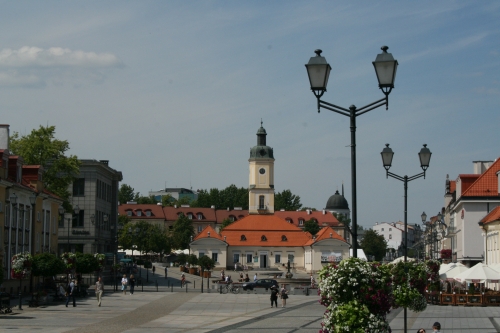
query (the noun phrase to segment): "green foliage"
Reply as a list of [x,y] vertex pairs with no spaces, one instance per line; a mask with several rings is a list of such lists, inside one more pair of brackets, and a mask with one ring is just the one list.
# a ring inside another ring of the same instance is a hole
[[279,211],[279,210],[283,209],[286,211],[293,211],[300,210],[302,206],[301,202],[300,201],[300,196],[294,195],[291,191],[287,189],[275,194],[275,200],[274,207],[275,211]]
[[16,131],[10,138],[10,149],[13,154],[22,156],[26,165],[41,165],[44,169],[43,182],[46,189],[56,194],[65,200],[65,210],[71,210],[68,200],[71,194],[68,189],[79,174],[80,163],[75,155],[65,156],[65,153],[70,149],[68,141],[55,139],[55,126],[40,126],[38,130],[32,130],[30,134],[21,136]]
[[[349,228],[350,228],[351,223],[351,219],[347,217],[343,214],[339,214],[334,212],[334,213],[331,214],[341,223]],[[356,230],[363,230],[362,227],[358,226],[358,229]]]
[[152,262],[150,261],[145,261],[143,265],[145,269],[146,268],[152,268]]
[[157,204],[158,202],[154,196],[141,196],[139,192],[137,192],[134,198],[134,201],[138,203],[136,204]]
[[215,188],[210,189],[210,191],[202,190],[198,192],[198,199],[190,204],[193,207],[197,207],[210,208],[212,205],[216,207],[216,209],[234,209],[234,207],[242,207],[242,209],[248,209],[248,203],[249,199],[248,194],[248,189],[242,187],[238,188],[233,184],[222,190]]
[[178,265],[185,265],[187,262],[187,255],[185,253],[181,253],[177,255],[177,257],[176,262],[180,264]]
[[178,219],[174,222],[172,232],[172,244],[173,248],[178,249],[184,249],[188,248],[192,238],[195,234],[194,228],[191,220],[181,213]]
[[167,235],[166,230],[158,225],[151,225],[148,231],[149,235],[148,240],[148,251],[150,251],[161,254],[165,254],[170,253],[171,249],[171,239]]
[[201,268],[203,270],[210,270],[214,268],[215,266],[215,261],[210,258],[206,255],[204,255],[198,259],[198,264]]
[[62,259],[53,254],[49,253],[40,253],[42,254],[37,254],[33,257],[32,268],[32,275],[45,277],[46,276],[53,276],[59,274],[64,273],[66,266]]
[[192,254],[191,254],[187,256],[187,263],[192,267],[197,265],[198,263],[198,259],[196,255]]
[[306,211],[308,210],[313,211],[317,211],[317,210],[316,208],[308,207],[303,207],[299,210],[302,211]]
[[98,260],[94,255],[89,253],[83,254],[78,252],[77,254],[76,252],[76,265],[75,269],[77,273],[85,274],[92,273],[99,270],[100,269],[100,265]]
[[376,261],[382,260],[385,255],[387,248],[387,243],[383,236],[379,234],[372,230],[367,230],[364,235],[364,237],[361,242],[360,246],[364,251],[366,255],[374,256]]
[[313,219],[309,220],[304,223],[304,230],[312,234],[310,235],[316,235],[320,230],[321,229],[317,222]]
[[118,194],[118,200],[120,204],[126,204],[126,203],[134,200],[134,188],[126,184],[122,184],[120,187]]
[[219,232],[220,233],[221,233],[223,229],[233,223],[233,221],[232,221],[228,218],[227,218],[223,220],[220,227]]
[[125,215],[119,215],[118,218],[118,225],[123,227],[124,226],[128,223],[132,221],[131,220],[129,216]]
[[146,221],[139,221],[137,222],[129,222],[125,224],[119,236],[119,244],[123,249],[136,250],[140,252],[153,252],[161,254],[169,253],[171,250],[171,240],[165,229],[155,224],[151,224]]

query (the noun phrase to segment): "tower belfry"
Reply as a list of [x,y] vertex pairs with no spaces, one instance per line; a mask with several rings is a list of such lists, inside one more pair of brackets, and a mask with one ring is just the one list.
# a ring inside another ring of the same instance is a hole
[[249,214],[274,214],[274,160],[273,149],[266,144],[266,131],[263,127],[263,123],[261,119],[261,126],[257,132],[257,145],[250,149],[249,168]]

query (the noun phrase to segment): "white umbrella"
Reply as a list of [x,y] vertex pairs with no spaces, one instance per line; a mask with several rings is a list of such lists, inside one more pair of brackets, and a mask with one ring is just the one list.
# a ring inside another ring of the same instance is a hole
[[[395,259],[390,263],[395,264],[401,261],[401,262],[404,261],[404,256],[400,257],[399,257]],[[413,261],[416,259],[408,257],[407,258],[408,263],[409,261]]]
[[498,263],[489,265],[487,266],[489,267],[499,272],[500,272],[500,263]]
[[454,279],[460,282],[486,283],[484,282],[498,283],[500,280],[500,272],[493,269],[482,263],[479,263],[471,268],[455,276]]
[[453,265],[453,267],[443,273],[440,273],[440,279],[443,280],[453,279],[454,278],[460,274],[470,269],[463,265]]
[[446,264],[441,264],[440,266],[439,273],[440,275],[445,272],[453,268],[454,266],[455,268],[455,263],[450,263]]

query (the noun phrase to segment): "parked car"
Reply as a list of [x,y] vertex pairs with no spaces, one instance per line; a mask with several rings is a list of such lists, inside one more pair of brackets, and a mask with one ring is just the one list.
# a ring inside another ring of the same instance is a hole
[[252,290],[255,288],[263,288],[268,289],[272,286],[274,285],[274,286],[278,287],[278,283],[276,280],[272,279],[259,279],[254,282],[247,282],[242,285],[243,290]]

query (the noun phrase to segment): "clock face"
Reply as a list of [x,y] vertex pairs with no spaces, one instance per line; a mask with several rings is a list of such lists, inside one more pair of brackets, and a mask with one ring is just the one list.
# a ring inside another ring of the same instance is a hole
[[259,171],[260,174],[265,174],[265,169],[264,168],[260,168]]

